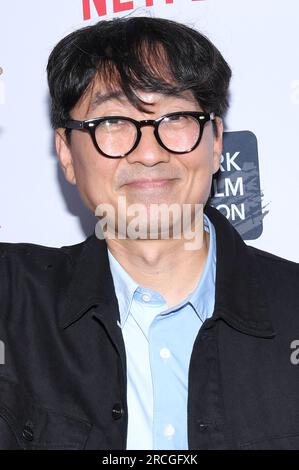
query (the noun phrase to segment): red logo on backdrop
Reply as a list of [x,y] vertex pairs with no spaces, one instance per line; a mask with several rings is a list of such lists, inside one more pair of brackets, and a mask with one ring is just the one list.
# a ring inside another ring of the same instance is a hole
[[[133,0],[128,1],[120,0],[82,0],[83,10],[83,20],[90,20],[92,15],[91,14],[91,5],[93,5],[98,16],[103,16],[107,15],[107,3],[112,1],[113,13],[123,12],[122,11],[132,10],[137,7],[137,6]],[[154,6],[156,0],[144,0],[144,7],[150,7]],[[167,4],[174,4],[174,0],[158,0],[163,1]],[[205,1],[203,0],[190,0],[193,1]]]

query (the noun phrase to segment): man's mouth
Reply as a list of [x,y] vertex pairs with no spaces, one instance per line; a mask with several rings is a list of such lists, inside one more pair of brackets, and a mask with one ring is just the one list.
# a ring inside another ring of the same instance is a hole
[[161,188],[166,187],[166,186],[171,184],[177,180],[177,178],[165,179],[166,178],[161,179],[155,178],[141,178],[129,182],[124,185],[130,188],[152,189],[157,188]]

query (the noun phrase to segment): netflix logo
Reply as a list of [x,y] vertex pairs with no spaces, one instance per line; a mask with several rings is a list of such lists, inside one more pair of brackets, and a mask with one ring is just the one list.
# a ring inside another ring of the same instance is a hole
[[[92,13],[92,9],[97,16],[103,16],[107,15],[107,5],[112,7],[113,14],[115,13],[132,10],[135,8],[142,6],[149,7],[156,6],[154,5],[163,2],[166,4],[175,4],[175,2],[180,0],[143,0],[143,5],[137,4],[136,0],[129,0],[131,1],[123,0],[82,0],[83,16],[84,21],[91,19],[93,15]],[[204,0],[189,0],[192,1],[206,1]]]

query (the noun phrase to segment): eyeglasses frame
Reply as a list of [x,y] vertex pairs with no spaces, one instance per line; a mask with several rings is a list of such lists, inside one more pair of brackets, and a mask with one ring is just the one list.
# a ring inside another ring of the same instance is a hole
[[[203,133],[205,124],[209,121],[215,121],[215,112],[208,113],[197,111],[181,111],[179,112],[174,112],[166,114],[154,120],[148,119],[139,121],[129,117],[123,116],[105,116],[81,121],[77,120],[69,120],[65,123],[64,128],[69,131],[76,130],[88,131],[91,137],[96,150],[105,157],[113,159],[124,158],[135,150],[139,144],[142,136],[141,128],[147,126],[154,126],[154,134],[157,141],[162,148],[174,154],[183,154],[192,152],[200,143]],[[99,146],[96,139],[96,127],[102,122],[111,119],[118,119],[128,121],[134,124],[136,128],[137,134],[135,142],[131,149],[123,155],[113,156],[106,154]],[[188,151],[175,151],[168,148],[164,145],[159,135],[158,127],[165,118],[175,116],[190,116],[194,118],[198,121],[200,129],[199,136],[194,145]]]

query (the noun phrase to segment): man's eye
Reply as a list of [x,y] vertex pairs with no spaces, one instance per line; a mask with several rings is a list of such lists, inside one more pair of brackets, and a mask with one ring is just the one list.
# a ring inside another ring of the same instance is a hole
[[124,124],[125,121],[118,119],[109,119],[104,121],[104,125],[108,126],[106,127],[118,126]]
[[173,124],[173,125],[178,124],[183,125],[187,123],[188,121],[188,116],[182,115],[171,115],[173,116],[168,116],[165,120],[166,123]]
[[128,122],[125,120],[120,119],[116,118],[110,118],[112,119],[107,119],[101,123],[98,127],[98,131],[115,132],[125,132],[128,126]]
[[183,120],[184,116],[176,115],[171,115],[173,116],[168,116],[167,119],[169,121],[174,121],[172,122]]
[[189,124],[189,117],[184,115],[171,115],[173,116],[168,116],[164,121],[164,126],[168,126],[167,127],[171,126],[171,128],[176,128],[180,129],[183,128]]

